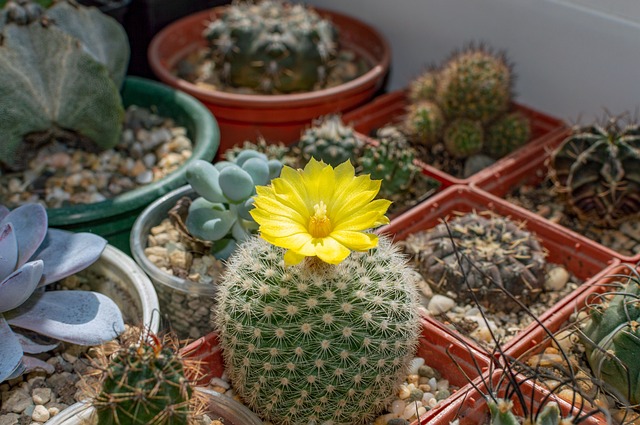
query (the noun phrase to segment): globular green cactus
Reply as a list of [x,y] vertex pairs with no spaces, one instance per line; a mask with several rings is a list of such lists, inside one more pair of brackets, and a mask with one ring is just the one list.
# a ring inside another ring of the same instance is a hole
[[84,141],[105,149],[115,146],[119,141],[124,114],[119,89],[127,66],[129,47],[124,29],[112,19],[96,10],[65,2],[59,2],[47,10],[42,18],[20,24],[16,22],[7,22],[2,29],[2,42],[0,49],[0,133],[4,141],[0,145],[0,161],[13,168],[19,168],[24,160],[24,154],[34,148],[34,143],[42,143],[70,132],[76,133]]
[[233,251],[238,243],[244,241],[257,230],[257,225],[249,213],[253,206],[253,198],[256,193],[255,185],[267,185],[272,178],[279,176],[282,166],[280,161],[267,158],[264,154],[251,150],[244,150],[237,155],[234,162],[224,161],[214,164],[201,160],[197,160],[187,168],[186,175],[188,181],[200,197],[194,200],[190,206],[185,223],[190,234],[199,239],[212,242],[211,253],[219,259],[226,259]]
[[[520,425],[521,423],[513,412],[513,404],[510,400],[498,399],[495,400],[487,396],[487,404],[489,408],[491,417],[490,425]],[[549,400],[544,406],[542,410],[532,420],[528,420],[524,423],[531,425],[569,425],[574,423],[573,418],[563,418],[557,403]]]
[[589,319],[581,328],[580,336],[586,350],[587,358],[594,376],[607,384],[621,402],[636,405],[640,403],[640,373],[638,359],[640,348],[640,276],[634,271],[631,275],[619,281],[620,286],[618,290],[601,297],[602,302],[589,306]]
[[448,124],[444,132],[443,140],[445,148],[451,155],[457,158],[466,158],[481,152],[484,141],[484,131],[480,122],[467,119],[457,119]]
[[270,159],[275,159],[279,161],[284,165],[294,168],[300,168],[302,164],[300,164],[301,160],[288,146],[281,142],[274,143],[268,142],[263,138],[258,138],[258,140],[254,142],[248,140],[243,142],[242,145],[235,145],[227,150],[224,154],[224,158],[228,161],[234,162],[237,156],[244,150],[252,150],[263,153]]
[[410,187],[416,175],[420,174],[420,170],[414,163],[417,153],[411,146],[404,135],[396,127],[388,126],[378,130],[376,134],[377,145],[368,144],[363,147],[358,163],[362,174],[370,174],[371,179],[381,180],[381,185],[379,193],[380,197],[394,201],[405,191]]
[[438,74],[436,70],[430,70],[425,72],[410,82],[407,95],[410,102],[415,103],[426,100],[431,101],[435,99],[438,80]]
[[243,1],[234,3],[226,8],[222,14],[210,23],[203,35],[208,41],[212,59],[221,81],[236,87],[246,87],[264,93],[288,93],[302,91],[309,91],[324,83],[337,53],[338,41],[336,28],[327,20],[320,17],[316,12],[305,6],[276,0],[264,0],[257,3]]
[[285,267],[283,259],[284,250],[256,237],[244,243],[230,259],[218,299],[219,307],[216,322],[228,374],[238,395],[265,420],[281,424],[361,424],[375,417],[394,397],[394,389],[402,380],[413,354],[419,329],[419,305],[414,273],[387,237],[381,237],[378,248],[365,252],[354,252],[340,264],[334,266],[309,257],[299,265]]
[[468,302],[473,300],[472,291],[481,304],[495,306],[503,309],[507,306],[517,305],[504,293],[504,289],[526,304],[535,299],[542,291],[545,278],[546,254],[535,235],[522,228],[522,225],[507,218],[490,214],[469,213],[438,225],[428,231],[410,234],[403,244],[407,253],[412,256],[414,263],[427,282],[439,293],[454,293],[462,301]]
[[488,155],[494,158],[500,158],[512,152],[523,145],[530,139],[531,133],[531,126],[528,118],[521,113],[515,112],[500,117],[487,127],[483,145],[483,151]]
[[447,119],[466,118],[479,121],[486,125],[508,110],[511,97],[511,70],[505,59],[504,55],[497,55],[482,47],[478,48],[472,46],[456,54],[444,64],[440,71],[436,95],[436,101],[442,110]]
[[584,127],[575,127],[572,132],[551,155],[548,165],[550,178],[566,198],[569,208],[582,220],[604,227],[614,227],[622,221],[637,218],[640,212],[640,125],[634,123],[623,126],[613,117],[605,125],[595,124]]
[[347,160],[354,162],[363,143],[357,138],[353,128],[342,123],[341,118],[336,115],[330,115],[314,121],[312,126],[304,131],[298,144],[301,151],[301,156],[305,163],[309,161],[312,157],[335,167]]
[[422,100],[408,105],[406,113],[404,117],[403,126],[403,131],[413,140],[419,143],[427,146],[431,146],[440,140],[445,123],[445,120],[440,108],[436,103]]

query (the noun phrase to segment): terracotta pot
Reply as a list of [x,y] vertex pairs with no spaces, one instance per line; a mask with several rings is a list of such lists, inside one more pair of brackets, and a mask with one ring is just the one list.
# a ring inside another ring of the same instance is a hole
[[[401,122],[408,102],[405,90],[399,90],[378,97],[371,102],[348,113],[343,115],[343,121],[353,125],[355,130],[364,134],[369,134],[373,131],[388,124],[397,124]],[[542,144],[549,137],[565,127],[560,120],[520,104],[515,103],[515,109],[528,117],[531,123],[532,136],[527,146]],[[478,173],[466,178],[459,178],[447,173],[428,164],[424,166],[427,174],[443,182],[445,188],[455,184],[469,184],[481,173]],[[520,150],[516,150],[507,156],[500,159],[487,169],[492,169],[502,163],[509,162],[518,157]]]
[[[392,220],[390,224],[380,229],[379,233],[391,234],[396,241],[405,239],[412,233],[433,228],[444,219],[456,212],[465,212],[490,210],[500,215],[524,223],[524,228],[536,234],[544,248],[548,251],[547,262],[564,266],[567,270],[579,279],[586,280],[598,275],[609,265],[618,262],[589,240],[574,234],[559,226],[498,198],[491,198],[469,186],[454,185],[436,195],[414,208]],[[527,340],[531,331],[536,327],[534,322],[521,331],[502,347],[507,353],[511,353],[511,347],[518,341]],[[489,355],[488,351],[468,337],[460,335],[462,341]],[[539,320],[544,321],[550,317],[552,309],[539,316]],[[580,287],[586,287],[587,282]]]
[[166,27],[152,39],[148,52],[149,62],[153,71],[160,80],[197,98],[214,113],[221,130],[220,154],[232,146],[247,140],[255,140],[260,134],[268,141],[289,143],[299,139],[300,133],[314,118],[331,113],[347,111],[367,102],[382,86],[390,65],[390,49],[385,39],[372,27],[354,18],[327,10],[317,9],[319,14],[330,19],[338,28],[342,46],[355,52],[369,62],[372,68],[362,76],[338,86],[312,92],[281,95],[261,95],[237,94],[206,89],[178,78],[171,72],[176,64],[187,55],[205,46],[205,41],[202,33],[205,28],[224,8],[219,7],[182,18]]

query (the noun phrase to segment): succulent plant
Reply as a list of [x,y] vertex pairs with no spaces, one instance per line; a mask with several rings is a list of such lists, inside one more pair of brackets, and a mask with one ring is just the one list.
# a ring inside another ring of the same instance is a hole
[[466,158],[481,152],[484,142],[484,131],[480,122],[467,119],[457,119],[448,124],[444,132],[443,141],[446,150],[453,156],[457,158]]
[[237,156],[244,150],[253,150],[265,154],[268,159],[274,159],[279,161],[284,165],[299,169],[301,160],[292,150],[282,142],[272,143],[267,142],[264,138],[260,138],[255,142],[249,141],[245,141],[240,145],[235,145],[227,150],[224,154],[225,160],[232,162],[234,162]]
[[605,227],[615,226],[622,221],[637,217],[640,212],[640,125],[634,123],[624,126],[620,125],[617,119],[611,118],[605,125],[595,124],[584,127],[575,127],[572,132],[551,155],[548,165],[550,178],[565,196],[569,207],[580,219]]
[[522,228],[522,225],[507,218],[495,215],[489,212],[483,214],[472,212],[438,225],[430,230],[411,234],[404,243],[405,250],[412,258],[419,271],[435,292],[456,294],[459,299],[466,302],[474,300],[472,292],[481,304],[503,309],[516,304],[503,291],[507,291],[525,304],[535,299],[542,291],[545,278],[546,254],[535,235]]
[[19,0],[15,1],[11,0],[5,3],[0,14],[1,16],[0,23],[0,30],[5,23],[15,23],[21,25],[25,25],[35,21],[42,16],[44,9],[39,3],[28,0]]
[[403,121],[403,131],[413,140],[427,146],[431,146],[440,140],[445,123],[444,117],[440,109],[436,103],[425,100],[409,104]]
[[238,395],[266,420],[284,424],[330,423],[337,424],[359,424],[371,419],[393,399],[395,388],[401,381],[414,350],[420,323],[418,313],[419,302],[415,284],[415,273],[388,238],[381,236],[378,248],[364,252],[354,252],[340,264],[334,265],[311,259],[294,266],[285,266],[283,259],[284,251],[255,236],[242,244],[229,261],[219,294],[216,327],[219,332],[227,372]]
[[244,1],[233,3],[216,19],[212,21],[204,32],[204,36],[208,41],[212,59],[221,81],[236,87],[247,87],[263,93],[287,93],[301,91],[309,91],[324,83],[336,55],[338,41],[336,28],[327,20],[321,18],[316,12],[305,6],[276,0],[264,0],[257,3]]
[[[0,161],[13,168],[23,167],[24,155],[36,145],[70,132],[78,134],[83,143],[107,149],[118,143],[124,114],[119,89],[125,74],[129,52],[126,34],[116,21],[93,8],[88,9],[62,0],[46,10],[42,19],[26,20],[24,25],[9,20],[2,28],[3,42],[0,46],[0,133],[4,140],[0,147]],[[31,7],[26,2],[23,8]]]
[[483,146],[483,151],[490,156],[494,158],[500,158],[512,152],[523,145],[530,139],[531,133],[531,126],[528,118],[519,112],[514,112],[502,116],[490,124],[486,129]]
[[[491,425],[519,425],[521,423],[513,412],[513,403],[509,400],[487,398],[487,404],[489,408],[491,416]],[[563,418],[557,403],[553,401],[549,401],[544,406],[540,412],[533,419],[524,423],[532,425],[569,425],[574,423],[573,418]]]
[[341,118],[337,115],[330,115],[314,121],[312,126],[304,131],[297,146],[301,149],[301,156],[305,163],[312,158],[326,163],[334,167],[347,160],[354,162],[363,143],[356,136],[353,128],[342,123]]
[[282,162],[273,159],[269,160],[264,154],[251,150],[244,150],[237,155],[234,162],[222,161],[214,165],[206,161],[197,160],[187,168],[186,175],[188,181],[200,197],[194,200],[189,208],[189,212],[185,223],[191,235],[202,240],[213,242],[211,253],[219,259],[226,259],[236,247],[237,243],[245,240],[258,229],[249,212],[253,207],[253,198],[256,193],[255,185],[266,185],[273,178],[278,176],[282,167]]
[[53,373],[52,366],[30,355],[44,352],[55,348],[56,343],[43,343],[26,336],[25,331],[37,333],[49,338],[84,345],[96,345],[112,339],[125,329],[120,311],[113,301],[102,294],[80,290],[66,291],[44,291],[46,286],[87,267],[99,258],[106,244],[104,238],[88,233],[72,233],[60,230],[47,228],[47,216],[44,207],[37,204],[26,204],[11,211],[0,205],[0,341],[0,382],[35,368],[41,368]]
[[620,286],[617,291],[604,294],[601,298],[602,303],[594,303],[589,308],[589,318],[581,328],[580,336],[586,350],[588,362],[595,377],[601,382],[605,382],[621,402],[636,405],[640,402],[640,374],[638,370],[638,354],[640,350],[640,282],[640,276],[634,271],[631,275],[619,281]]
[[495,54],[483,47],[470,46],[462,51],[454,54],[443,66],[440,71],[436,95],[436,101],[447,119],[465,118],[480,121],[485,125],[507,111],[511,100],[511,70],[503,54]]
[[438,80],[438,74],[436,70],[430,70],[425,72],[410,82],[407,97],[411,103],[416,103],[422,101],[434,101],[435,97]]

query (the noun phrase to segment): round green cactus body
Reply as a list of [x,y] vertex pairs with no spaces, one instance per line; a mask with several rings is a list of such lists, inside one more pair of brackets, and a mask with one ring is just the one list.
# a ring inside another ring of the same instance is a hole
[[490,156],[494,158],[500,158],[512,152],[516,149],[522,146],[530,139],[531,133],[531,128],[529,120],[520,113],[516,112],[502,116],[488,126],[483,146],[483,151]]
[[621,127],[616,120],[612,120],[606,126],[596,125],[576,128],[552,154],[548,164],[550,178],[566,196],[569,208],[581,219],[603,227],[614,227],[622,221],[637,218],[640,214],[640,126],[636,124]]
[[411,139],[428,146],[432,145],[439,141],[442,135],[442,131],[445,125],[445,119],[438,105],[430,101],[419,101],[408,105],[403,124],[403,129]]
[[511,97],[511,74],[510,67],[502,56],[495,55],[484,49],[471,48],[453,56],[443,67],[439,74],[439,79],[436,96],[436,100],[447,119],[466,118],[480,121],[484,124],[488,123],[507,111]]
[[457,119],[448,125],[444,132],[443,140],[445,148],[450,154],[457,158],[466,158],[481,152],[484,140],[484,132],[480,122],[467,119]]
[[309,257],[298,265],[284,267],[284,251],[255,236],[240,246],[229,262],[219,293],[216,321],[228,374],[238,395],[265,420],[281,424],[361,424],[375,417],[394,397],[394,389],[401,381],[413,356],[420,326],[418,294],[415,283],[415,274],[387,237],[381,237],[377,248],[367,252],[354,252],[339,265],[330,265]]
[[323,19],[314,11],[304,6],[281,1],[264,0],[255,4],[251,2],[238,2],[228,6],[220,17],[212,22],[204,32],[204,36],[208,41],[212,58],[222,81],[236,87],[246,87],[264,93],[287,93],[312,90],[319,84],[323,84],[336,55],[338,41],[336,28],[327,20]]
[[298,145],[301,150],[301,155],[306,164],[312,157],[318,160],[335,167],[347,160],[354,162],[362,143],[356,136],[352,127],[343,124],[340,117],[336,115],[331,115],[315,121],[312,127],[306,129],[302,135]]
[[407,96],[410,102],[414,103],[427,100],[432,101],[435,99],[438,80],[438,75],[436,71],[432,70],[425,72],[410,82]]

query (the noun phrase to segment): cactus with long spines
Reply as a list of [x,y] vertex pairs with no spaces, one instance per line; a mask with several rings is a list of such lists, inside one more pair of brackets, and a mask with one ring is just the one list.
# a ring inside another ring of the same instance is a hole
[[344,124],[339,115],[330,115],[314,121],[312,126],[304,131],[298,144],[298,147],[301,151],[301,156],[305,163],[312,158],[326,163],[335,167],[347,160],[355,162],[363,143],[357,138],[354,129],[350,126]]
[[203,34],[209,45],[210,55],[215,65],[215,70],[223,82],[235,87],[247,87],[262,93],[287,93],[311,90],[324,83],[336,56],[338,47],[337,30],[333,24],[308,7],[277,0],[264,0],[257,3],[243,1],[234,3],[226,8],[222,14],[210,23]]
[[571,211],[584,221],[604,227],[614,227],[624,220],[636,218],[640,215],[640,125],[633,123],[622,125],[616,118],[611,118],[606,123],[574,128],[572,132],[551,155],[548,165],[550,178],[566,198],[567,204]]
[[500,158],[510,153],[523,145],[530,139],[531,133],[530,121],[522,113],[514,112],[500,117],[489,125],[485,132],[483,147],[483,151],[490,156],[494,158]]
[[445,149],[452,155],[457,158],[466,158],[482,151],[484,140],[484,131],[480,122],[467,119],[457,119],[448,124],[444,131],[443,140]]

